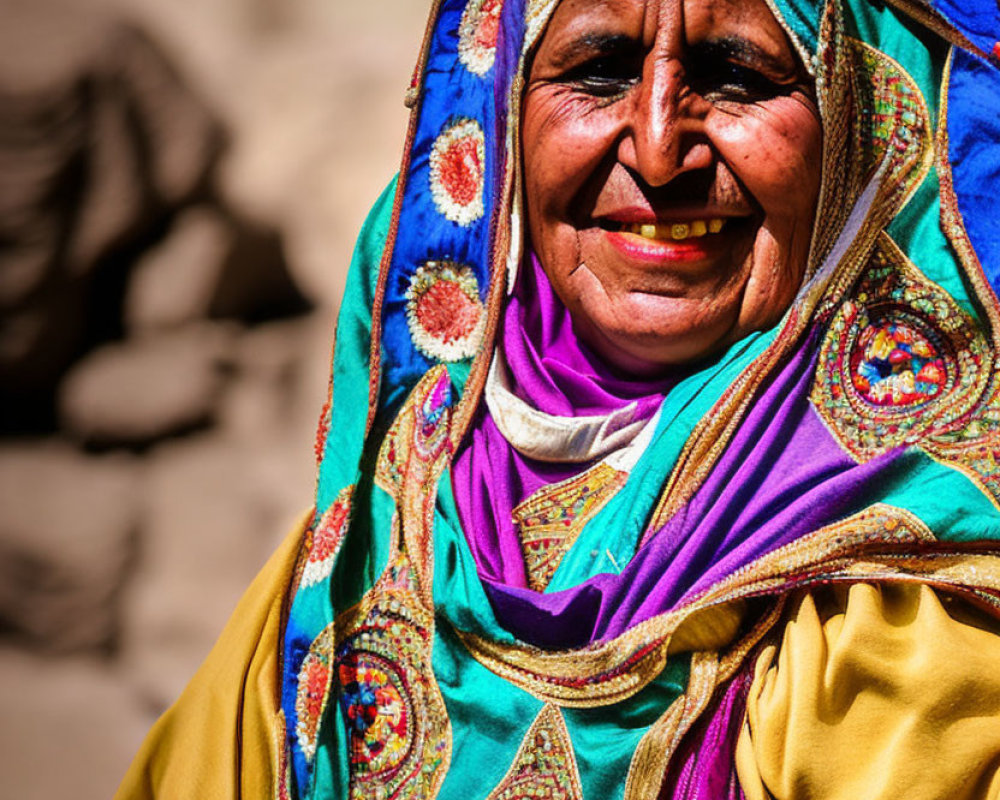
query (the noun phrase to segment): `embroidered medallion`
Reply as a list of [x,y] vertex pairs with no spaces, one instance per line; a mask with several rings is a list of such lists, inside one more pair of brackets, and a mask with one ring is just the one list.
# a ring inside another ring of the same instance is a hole
[[486,312],[479,295],[477,279],[469,267],[449,261],[431,261],[419,266],[410,281],[406,294],[406,314],[412,339],[419,351],[431,358],[451,362],[469,358],[476,353],[481,343],[486,323]]
[[301,588],[312,586],[321,582],[330,575],[349,522],[353,486],[348,486],[340,492],[338,496],[322,516],[312,535],[308,555],[299,584]]
[[463,13],[458,31],[459,35],[458,53],[460,62],[476,75],[485,75],[493,65],[498,34],[502,0],[469,0]]
[[479,219],[484,214],[483,197],[485,166],[485,148],[484,135],[479,123],[471,119],[459,119],[446,126],[434,143],[430,156],[430,188],[432,197],[439,212],[448,220],[464,227]]
[[946,432],[971,410],[982,395],[990,373],[988,348],[973,320],[943,290],[924,278],[887,236],[883,235],[863,275],[831,320],[822,348],[811,398],[815,408],[845,449],[860,460],[867,460],[893,448]]
[[587,522],[599,511],[626,481],[627,473],[616,470],[606,464],[602,463],[580,475],[539,490],[512,511],[513,520],[518,525],[528,578],[529,586],[536,591],[544,591],[563,557],[570,548]]
[[315,756],[319,726],[329,698],[332,674],[331,664],[334,645],[332,626],[327,626],[313,641],[298,673],[296,701],[296,734],[298,743],[308,763]]
[[436,796],[450,760],[450,723],[430,664],[433,633],[433,615],[420,601],[417,594],[417,576],[405,553],[400,553],[360,604],[337,620],[338,631],[343,630],[335,655],[340,704],[349,737],[350,796],[359,800],[376,797],[422,800]]
[[552,705],[546,705],[541,710],[524,738],[512,765],[500,784],[489,794],[487,800],[582,800],[583,796],[578,768],[570,736],[560,710]]
[[947,375],[939,338],[918,319],[912,319],[903,311],[892,318],[869,325],[861,331],[851,357],[850,374],[855,388],[863,399],[874,405],[899,407],[920,405],[931,400],[941,393],[946,383]]

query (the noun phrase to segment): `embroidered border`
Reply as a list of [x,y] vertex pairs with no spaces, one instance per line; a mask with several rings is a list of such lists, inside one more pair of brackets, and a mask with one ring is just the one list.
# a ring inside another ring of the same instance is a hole
[[[661,672],[669,654],[692,650],[722,650],[735,643],[741,618],[730,606],[750,597],[781,593],[816,579],[834,579],[842,572],[858,579],[851,566],[856,562],[868,565],[879,563],[878,546],[935,540],[924,524],[907,511],[879,503],[847,519],[827,527],[764,556],[687,602],[683,608],[649,619],[616,638],[574,651],[548,651],[522,644],[501,644],[464,631],[455,632],[474,658],[496,674],[546,702],[565,707],[594,707],[616,703],[637,693]],[[701,628],[713,631],[711,640],[696,632]],[[884,574],[900,577],[904,572],[889,571]]]
[[946,432],[979,402],[992,372],[992,353],[975,323],[941,288],[924,277],[887,235],[883,234],[864,274],[833,317],[823,343],[811,399],[823,421],[844,448],[857,459],[865,461],[901,445],[922,441],[926,436]]
[[523,739],[512,764],[504,778],[488,795],[487,800],[584,800],[579,772],[570,735],[560,710],[553,705],[546,705],[540,711]]
[[530,588],[536,591],[544,591],[565,554],[569,550],[584,527],[607,503],[625,483],[629,473],[616,470],[603,462],[577,476],[542,488],[512,510],[512,518],[518,526]]

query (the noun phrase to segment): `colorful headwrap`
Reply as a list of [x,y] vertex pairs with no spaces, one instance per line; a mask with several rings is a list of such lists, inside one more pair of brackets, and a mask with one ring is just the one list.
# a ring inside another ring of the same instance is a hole
[[[316,513],[300,557],[285,629],[282,692],[287,768],[280,791],[291,797],[412,798],[632,798],[697,796],[699,779],[732,789],[732,718],[738,717],[749,655],[779,620],[783,601],[796,589],[832,582],[919,581],[1000,613],[1000,558],[989,542],[1000,538],[1000,231],[992,209],[1000,193],[1000,17],[991,1],[770,0],[772,8],[815,80],[824,138],[822,184],[810,258],[796,301],[774,329],[753,333],[708,363],[656,386],[633,386],[593,369],[579,405],[559,411],[560,377],[588,355],[566,340],[566,311],[547,299],[544,274],[523,243],[518,147],[525,65],[556,0],[438,0],[408,98],[413,110],[400,176],[376,204],[358,243],[338,326],[330,400],[319,431]],[[499,462],[476,454],[523,433],[532,464],[508,447]],[[678,778],[699,747],[713,756],[695,777]],[[550,452],[552,432],[575,417],[584,420]],[[701,719],[715,720],[694,746],[683,737]]]

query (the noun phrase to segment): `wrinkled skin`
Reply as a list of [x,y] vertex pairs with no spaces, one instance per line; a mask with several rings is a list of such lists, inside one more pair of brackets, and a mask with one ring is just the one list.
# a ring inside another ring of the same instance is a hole
[[577,333],[611,364],[632,375],[656,375],[675,365],[703,359],[751,332],[776,324],[793,300],[805,269],[820,182],[821,129],[812,82],[785,33],[763,0],[563,0],[553,15],[532,60],[526,89],[522,128],[525,197],[530,239],[555,290],[570,310]]

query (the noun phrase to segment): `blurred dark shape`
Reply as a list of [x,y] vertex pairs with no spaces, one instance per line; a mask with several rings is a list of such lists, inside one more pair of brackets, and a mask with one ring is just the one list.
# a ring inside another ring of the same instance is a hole
[[180,212],[165,239],[142,256],[130,278],[124,306],[125,324],[130,333],[175,326],[203,319],[238,319],[252,324],[305,311],[308,305],[284,268],[275,268],[284,264],[280,240],[273,232],[248,225],[217,207],[200,204]]
[[82,454],[62,442],[50,441],[45,443],[0,445],[0,601],[0,622],[8,631],[50,651],[114,648],[120,624],[117,598],[134,552],[138,520],[138,473],[134,459],[122,454],[99,456]]
[[61,426],[71,437],[91,447],[105,447],[142,445],[204,426],[213,421],[218,400],[224,385],[225,372],[233,370],[238,326],[234,323],[203,323],[157,332],[102,346],[83,357],[70,371],[60,387],[59,414]]
[[215,250],[202,246],[201,263],[173,265],[181,273],[169,288],[180,293],[200,270],[205,300],[186,317],[235,317],[251,321],[303,310],[308,305],[289,278],[277,236],[234,218],[222,207],[214,188],[214,172],[226,140],[220,124],[187,87],[156,44],[137,27],[64,0],[5,0],[0,32],[0,432],[44,432],[54,429],[56,387],[71,363],[98,344],[125,336],[125,300],[136,261],[151,247],[184,249],[171,238],[192,235],[173,220],[181,209],[197,203],[212,211],[223,229]]

